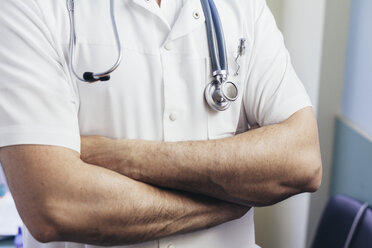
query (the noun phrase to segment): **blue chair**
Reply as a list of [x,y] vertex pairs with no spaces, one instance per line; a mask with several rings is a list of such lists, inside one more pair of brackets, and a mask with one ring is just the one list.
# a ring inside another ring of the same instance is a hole
[[349,197],[341,195],[336,195],[331,198],[327,205],[319,224],[315,238],[312,245],[312,248],[372,248],[372,211],[368,206],[368,204],[364,204]]

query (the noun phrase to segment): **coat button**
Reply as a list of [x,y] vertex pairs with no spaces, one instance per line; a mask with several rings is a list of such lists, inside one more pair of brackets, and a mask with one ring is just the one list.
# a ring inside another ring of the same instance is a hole
[[165,49],[169,51],[173,49],[174,47],[174,43],[173,42],[170,42],[166,43],[164,47],[165,47]]
[[199,19],[200,17],[200,16],[199,12],[195,11],[194,10],[193,15],[194,19]]
[[172,112],[169,116],[169,119],[174,122],[175,121],[178,119],[178,114],[176,112]]

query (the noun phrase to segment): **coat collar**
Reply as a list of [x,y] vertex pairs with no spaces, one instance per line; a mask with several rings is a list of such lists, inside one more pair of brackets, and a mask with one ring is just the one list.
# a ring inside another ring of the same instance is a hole
[[170,28],[168,24],[163,15],[161,10],[153,0],[132,0],[134,4],[138,5],[150,12],[159,18],[168,28],[170,32],[168,36],[168,40],[174,40],[190,33],[201,25],[205,24],[205,19],[204,14],[200,0],[185,0],[185,2],[173,27],[174,28]]
[[176,21],[169,35],[169,40],[173,40],[188,34],[190,33],[201,25],[205,25],[205,19],[204,14],[200,0],[187,0],[182,8]]

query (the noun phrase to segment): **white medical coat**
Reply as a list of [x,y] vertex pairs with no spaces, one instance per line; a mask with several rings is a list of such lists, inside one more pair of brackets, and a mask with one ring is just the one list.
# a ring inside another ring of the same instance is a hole
[[[69,21],[65,1],[37,0],[5,0],[1,2],[0,21],[0,147],[18,144],[38,144],[60,146],[80,151],[80,135],[101,135],[119,139],[136,139],[174,141],[218,139],[247,131],[249,124],[267,125],[281,122],[297,111],[311,104],[304,88],[293,69],[281,35],[264,0],[215,0],[221,17],[226,40],[231,80],[237,84],[241,95],[226,112],[215,112],[208,107],[203,96],[205,86],[212,80],[210,62],[203,11],[199,0],[184,0],[174,20],[165,14],[153,0],[116,0],[116,17],[123,48],[123,62],[112,75],[110,81],[89,84],[76,80],[69,70],[68,48],[69,44]],[[81,75],[86,71],[103,72],[115,62],[117,52],[109,12],[109,1],[87,0],[76,0],[76,23],[77,45],[76,57],[74,61],[77,72]],[[255,247],[252,209],[242,218],[213,228],[183,235],[179,235],[127,247],[153,248],[158,247],[197,248],[246,248]],[[80,248],[83,244],[63,243],[40,244],[25,230],[25,247],[68,248]],[[237,69],[235,61],[240,38],[246,39],[246,53],[238,61],[241,67],[238,75],[234,75]]]

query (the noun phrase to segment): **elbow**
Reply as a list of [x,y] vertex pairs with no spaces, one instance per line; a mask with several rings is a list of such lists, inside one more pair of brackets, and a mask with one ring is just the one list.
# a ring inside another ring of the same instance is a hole
[[55,226],[50,223],[45,223],[45,220],[41,220],[35,223],[25,223],[26,226],[28,230],[35,240],[36,240],[41,243],[47,243],[55,241],[59,240],[58,239],[58,233]]
[[301,172],[293,174],[294,173],[290,174],[285,181],[274,182],[270,188],[273,190],[270,193],[261,195],[259,201],[254,204],[257,206],[268,206],[273,205],[290,197],[294,195],[307,192],[312,193],[317,191],[320,187],[322,179],[322,164],[319,158],[319,161],[313,161],[310,163],[304,163],[300,166],[295,167]]
[[289,186],[294,186],[294,190],[299,193],[306,192],[316,192],[320,187],[322,179],[322,165],[318,130],[315,116],[312,110],[308,109],[298,113],[297,118],[292,119],[294,126],[292,126],[295,134],[294,142],[291,147],[291,153],[288,158],[289,158],[288,175],[293,176]]
[[302,163],[301,167],[302,173],[299,173],[300,176],[299,181],[299,190],[302,192],[308,192],[312,193],[317,191],[320,188],[322,179],[322,167],[321,156],[319,150],[320,149],[313,149],[316,150],[312,152],[307,156],[303,156]]
[[322,179],[322,166],[321,162],[312,166],[314,167],[309,173],[307,183],[304,191],[307,192],[311,192],[311,193],[315,192],[320,188]]
[[322,180],[322,165],[320,151],[316,147],[304,152],[299,152],[295,159],[291,160],[293,161],[290,165],[286,166],[286,170],[285,175],[287,176],[282,176],[280,180],[275,182],[273,187],[273,197],[270,199],[274,201],[265,202],[264,205],[270,205],[276,203],[294,195],[307,192],[312,193],[316,192],[320,188]]
[[23,219],[24,223],[28,230],[35,240],[41,243],[47,243],[56,241],[60,241],[60,230],[56,216],[58,216],[56,208],[48,207],[44,205],[38,205],[38,211],[33,211],[33,213],[28,213]]
[[37,224],[39,225],[30,225],[27,227],[30,233],[33,237],[36,240],[41,243],[47,243],[55,241],[57,241],[57,233],[55,229],[51,226],[47,225],[43,225]]
[[[312,193],[317,191],[320,187],[322,179],[322,164],[319,151],[318,153],[312,153],[311,156],[302,156],[302,159],[298,160],[291,165],[288,164],[284,167],[287,169],[282,171],[285,173],[277,177],[272,177],[272,180],[263,180],[264,184],[258,184],[260,187],[252,187],[251,183],[245,184],[244,189],[239,191],[231,201],[244,206],[264,207],[273,205],[297,194],[308,192]],[[240,193],[245,192],[243,195]]]

